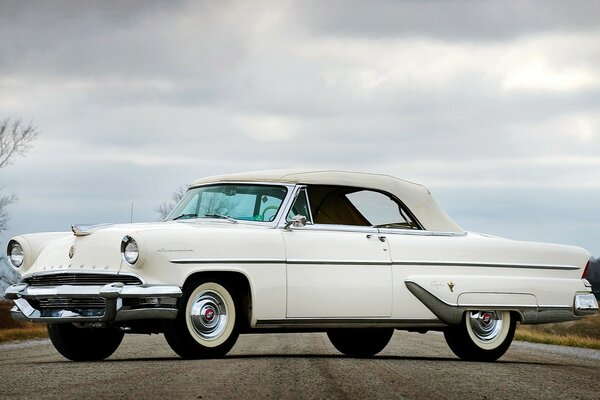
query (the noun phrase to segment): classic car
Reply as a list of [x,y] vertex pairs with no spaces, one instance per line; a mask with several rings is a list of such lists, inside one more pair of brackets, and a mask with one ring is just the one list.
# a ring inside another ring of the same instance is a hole
[[464,231],[441,209],[424,186],[385,175],[327,170],[276,170],[210,177],[196,180],[167,218],[162,222],[72,227],[72,232],[28,234],[12,238],[8,244],[8,258],[23,280],[7,289],[6,296],[14,301],[13,318],[48,324],[49,337],[60,354],[71,360],[101,360],[111,355],[120,344],[125,333],[163,333],[170,347],[183,358],[210,358],[223,356],[233,347],[240,333],[325,331],[336,350],[351,357],[370,357],[385,349],[395,329],[419,332],[441,331],[451,350],[463,360],[494,361],[504,354],[513,340],[516,324],[534,324],[575,320],[598,312],[598,304],[585,277],[590,254],[577,247],[512,240]]

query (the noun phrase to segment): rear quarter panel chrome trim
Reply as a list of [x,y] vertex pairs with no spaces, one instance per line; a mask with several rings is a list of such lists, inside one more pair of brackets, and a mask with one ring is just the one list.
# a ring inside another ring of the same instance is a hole
[[457,262],[435,261],[393,261],[392,265],[431,266],[454,267],[464,267],[487,268],[507,268],[530,269],[542,269],[565,270],[579,270],[581,267],[569,265],[558,265],[536,264],[499,263],[473,262]]
[[[553,305],[512,304],[506,302],[499,304],[485,303],[487,304],[452,304],[441,299],[428,291],[415,282],[408,280],[404,282],[409,291],[431,310],[431,312],[443,322],[449,325],[457,325],[461,322],[463,313],[468,310],[508,310],[517,312],[520,316],[521,323],[526,324],[539,324],[544,323],[569,321],[579,319],[579,317],[575,315],[571,306]],[[510,293],[502,293],[500,294],[511,295]],[[515,294],[519,297],[523,294]],[[495,293],[487,293],[492,295]]]

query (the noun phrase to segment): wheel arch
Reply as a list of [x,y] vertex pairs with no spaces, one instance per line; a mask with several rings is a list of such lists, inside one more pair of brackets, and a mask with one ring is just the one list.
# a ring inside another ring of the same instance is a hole
[[522,311],[520,310],[514,309],[509,309],[511,316],[511,317],[515,319],[517,323],[523,324],[525,320],[525,317]]
[[461,309],[461,319],[460,323],[463,323],[466,316],[469,311],[485,310],[508,311],[510,315],[511,319],[513,319],[517,322],[523,325],[525,318],[522,311],[517,309],[510,308],[494,307],[487,307],[483,306],[478,308],[473,307],[466,309]]
[[250,281],[246,275],[239,271],[198,271],[187,276],[182,287],[184,288],[190,285],[196,285],[200,282],[205,282],[212,279],[222,281],[232,286],[232,289],[235,291],[234,296],[241,305],[242,317],[240,320],[243,324],[242,328],[245,329],[249,328],[252,317],[253,303],[252,287]]

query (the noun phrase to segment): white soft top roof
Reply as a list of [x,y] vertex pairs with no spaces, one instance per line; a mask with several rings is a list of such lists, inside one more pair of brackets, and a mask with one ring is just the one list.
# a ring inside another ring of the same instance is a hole
[[332,170],[319,170],[285,169],[283,170],[274,170],[258,171],[207,177],[195,180],[191,186],[222,182],[265,182],[314,185],[329,185],[348,186],[375,190],[387,192],[397,197],[409,208],[419,221],[428,230],[454,232],[462,232],[462,230],[438,205],[427,188],[419,184],[396,178],[389,175]]

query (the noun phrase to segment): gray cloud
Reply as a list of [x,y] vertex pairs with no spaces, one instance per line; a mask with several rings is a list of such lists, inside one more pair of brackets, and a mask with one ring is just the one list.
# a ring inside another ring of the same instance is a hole
[[588,238],[600,235],[600,210],[590,205],[600,197],[600,32],[596,21],[600,15],[597,3],[523,2],[504,4],[465,1],[459,2],[184,2],[146,2],[56,3],[3,2],[0,6],[0,36],[11,39],[0,41],[0,109],[4,114],[33,120],[43,134],[30,155],[0,173],[0,185],[22,199],[11,208],[11,229],[0,238],[27,231],[67,229],[74,222],[116,222],[129,220],[129,207],[134,201],[137,221],[156,218],[153,209],[177,187],[200,176],[253,169],[292,167],[329,167],[390,173],[429,185],[458,222],[468,228],[518,238],[556,241],[584,245],[600,256],[599,245]]
[[548,1],[523,0],[508,2],[463,0],[457,1],[436,0],[432,1],[409,1],[377,0],[366,2],[358,0],[354,1],[335,0],[326,2],[318,1],[297,3],[295,9],[317,35],[325,34],[358,37],[384,37],[407,36],[412,37],[425,36],[448,40],[488,41],[507,40],[520,36],[545,31],[567,31],[598,30],[597,18],[600,13],[600,3],[593,1],[583,1],[571,3],[558,0]]
[[145,2],[141,7],[139,2],[61,2],[40,2],[36,4],[15,2],[4,5],[0,18],[0,34],[11,39],[0,42],[0,51],[3,56],[0,66],[7,74],[17,68],[28,73],[61,78],[68,74],[70,79],[86,78],[101,79],[120,78],[124,80],[138,81],[147,79],[170,80],[175,77],[183,81],[200,75],[205,85],[212,79],[222,79],[221,74],[236,65],[245,55],[246,38],[250,35],[256,12],[254,7],[227,1],[215,3],[207,2]]

